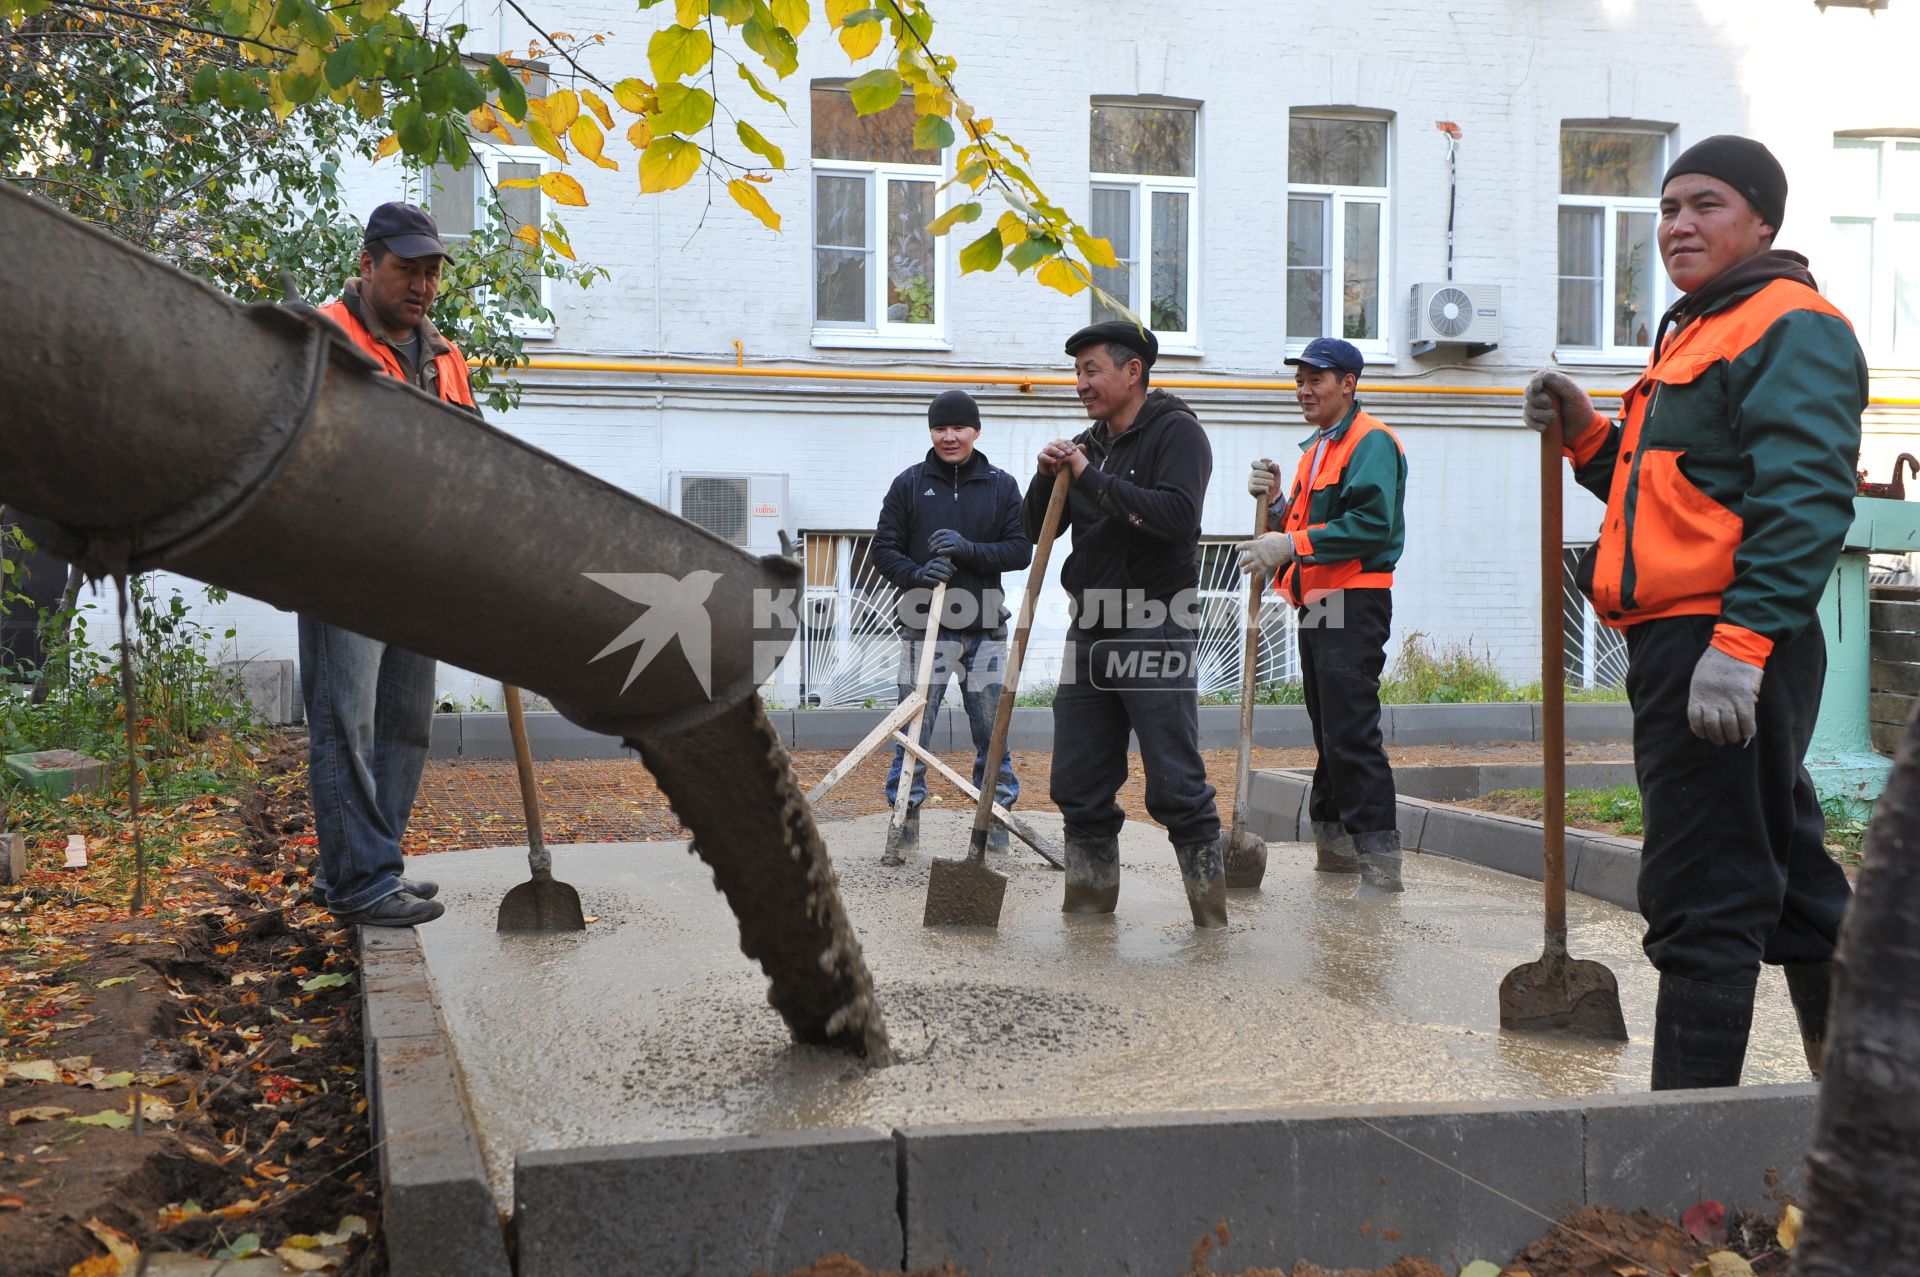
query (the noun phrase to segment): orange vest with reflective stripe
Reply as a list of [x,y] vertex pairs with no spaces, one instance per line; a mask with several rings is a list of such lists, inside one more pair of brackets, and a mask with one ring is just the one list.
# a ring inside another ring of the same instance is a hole
[[[359,349],[376,360],[389,375],[404,381],[408,380],[405,369],[397,353],[387,344],[377,339],[354,316],[344,300],[337,300],[320,308],[321,312],[341,328]],[[469,369],[461,353],[449,342],[447,351],[434,357],[435,381],[438,397],[443,401],[478,410],[472,391]]]
[[[1360,441],[1375,430],[1385,431],[1399,449],[1398,437],[1384,424],[1364,410],[1358,412],[1338,439],[1328,441],[1322,452],[1317,476],[1313,470],[1313,448],[1307,448],[1301,454],[1281,531],[1293,538],[1296,555],[1311,553],[1310,533],[1325,524],[1310,522],[1313,494],[1337,485],[1343,480],[1346,467]],[[1323,563],[1290,562],[1276,574],[1275,587],[1291,606],[1300,607],[1335,591],[1350,588],[1390,588],[1393,582],[1393,572],[1366,572],[1360,559],[1352,559]]]

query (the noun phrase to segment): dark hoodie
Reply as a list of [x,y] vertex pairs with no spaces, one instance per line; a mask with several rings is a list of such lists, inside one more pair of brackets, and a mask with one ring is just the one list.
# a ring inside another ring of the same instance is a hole
[[[1114,628],[1112,614],[1088,615],[1087,591],[1098,590],[1126,600],[1132,623],[1139,624],[1138,604],[1149,600],[1166,606],[1198,588],[1198,546],[1203,499],[1213,466],[1210,444],[1193,411],[1181,399],[1161,390],[1152,390],[1131,427],[1116,437],[1099,421],[1074,440],[1086,450],[1090,464],[1069,491],[1067,513],[1073,548],[1061,571],[1061,581],[1075,602],[1076,628]],[[1037,539],[1055,480],[1037,473],[1025,494],[1024,521],[1028,535]]]
[[903,635],[923,635],[931,589],[917,582],[917,573],[934,556],[926,543],[935,530],[952,529],[974,545],[968,553],[957,557],[943,607],[943,632],[1000,631],[1007,616],[1000,573],[1027,567],[1033,549],[1020,524],[1020,490],[1014,477],[996,467],[978,449],[959,467],[943,462],[931,448],[923,461],[898,474],[884,499],[873,543],[873,563],[901,592],[896,604],[896,627]]

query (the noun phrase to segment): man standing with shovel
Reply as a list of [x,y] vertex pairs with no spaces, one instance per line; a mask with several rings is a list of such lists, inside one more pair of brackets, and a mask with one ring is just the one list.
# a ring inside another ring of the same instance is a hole
[[1598,543],[1583,556],[1577,575],[1604,623],[1626,632],[1636,768],[1646,827],[1637,896],[1648,927],[1642,945],[1660,974],[1651,1070],[1654,1089],[1737,1085],[1743,1065],[1761,962],[1782,965],[1814,1073],[1825,1037],[1834,945],[1851,888],[1824,846],[1824,818],[1804,762],[1817,716],[1826,658],[1816,607],[1850,525],[1868,368],[1848,321],[1817,292],[1805,258],[1772,247],[1786,207],[1787,177],[1772,154],[1755,140],[1722,134],[1689,147],[1664,176],[1658,240],[1666,271],[1683,297],[1663,316],[1646,373],[1626,394],[1619,419],[1602,418],[1576,384],[1555,370],[1537,372],[1527,387],[1526,421],[1540,431],[1559,419],[1577,481],[1608,502]]
[[[897,682],[901,701],[914,692],[925,639],[936,633],[935,651],[919,739],[923,746],[930,739],[949,678],[957,674],[976,752],[972,782],[980,788],[1006,659],[1007,615],[1000,573],[1025,568],[1032,559],[1032,544],[1022,526],[1020,489],[1016,478],[995,466],[975,447],[982,427],[977,403],[967,393],[954,389],[935,397],[927,412],[932,444],[925,458],[896,477],[883,502],[873,543],[874,565],[900,590],[895,619],[903,640]],[[909,811],[897,835],[890,831],[886,857],[892,862],[918,844],[918,811],[925,797],[924,765],[915,762],[910,779]],[[997,803],[1011,811],[1020,791],[1009,753],[1003,753],[995,786]],[[884,790],[890,807],[896,803],[905,750],[896,743]],[[989,833],[989,849],[1006,851],[1008,830],[996,822]],[[940,617],[928,615],[933,587],[945,583]]]

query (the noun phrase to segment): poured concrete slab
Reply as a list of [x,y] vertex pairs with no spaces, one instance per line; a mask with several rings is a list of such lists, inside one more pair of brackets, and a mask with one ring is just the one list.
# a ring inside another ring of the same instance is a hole
[[[1012,876],[999,929],[927,930],[920,921],[931,854],[960,854],[967,824],[960,812],[925,812],[921,856],[893,871],[878,865],[886,815],[823,825],[901,1063],[876,1072],[836,1051],[793,1047],[765,998],[765,979],[740,955],[734,921],[701,864],[676,843],[556,847],[555,875],[578,886],[592,923],[584,934],[504,937],[492,930],[499,897],[526,874],[524,849],[506,848],[415,858],[409,871],[438,879],[449,914],[420,931],[498,1197],[508,1205],[513,1157],[520,1152],[777,1131],[1373,1103],[1573,1097],[1645,1089],[1655,978],[1639,949],[1640,919],[1596,900],[1568,899],[1574,953],[1613,967],[1634,1041],[1621,1048],[1499,1032],[1496,989],[1506,970],[1540,955],[1539,886],[1436,856],[1409,856],[1406,895],[1379,903],[1351,901],[1352,880],[1312,873],[1310,848],[1275,843],[1263,890],[1230,897],[1231,927],[1223,933],[1194,932],[1164,834],[1141,824],[1122,833],[1122,905],[1113,919],[1060,916],[1061,877],[1030,856],[995,861]],[[1806,1072],[1783,981],[1764,974],[1746,1073],[1748,1083],[1804,1081]],[[1058,816],[1035,816],[1034,824],[1057,837]]]

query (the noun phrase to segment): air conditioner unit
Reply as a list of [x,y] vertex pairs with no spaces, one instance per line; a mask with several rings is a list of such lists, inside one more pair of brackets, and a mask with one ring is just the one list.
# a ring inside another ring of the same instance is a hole
[[788,526],[788,478],[787,474],[677,471],[668,473],[667,505],[674,513],[753,554],[781,554],[780,532]]
[[1499,287],[1446,281],[1415,284],[1412,289],[1409,331],[1413,340],[1412,352],[1416,355],[1427,353],[1443,343],[1467,345],[1469,356],[1487,353],[1497,347],[1501,331]]

